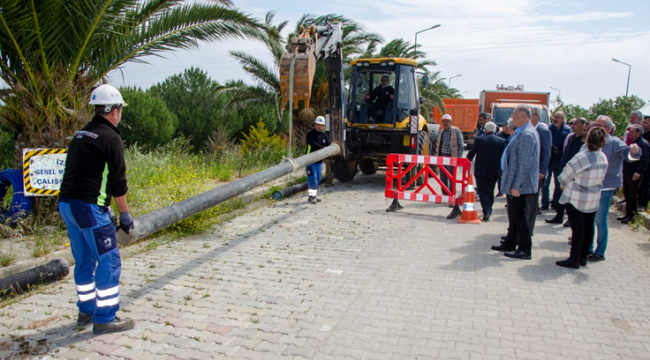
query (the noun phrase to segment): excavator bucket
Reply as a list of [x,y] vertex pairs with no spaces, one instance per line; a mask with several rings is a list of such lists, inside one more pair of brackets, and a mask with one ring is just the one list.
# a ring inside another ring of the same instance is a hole
[[290,94],[291,62],[293,57],[295,57],[293,76],[293,103],[294,109],[298,109],[298,101],[303,99],[305,108],[309,108],[312,85],[316,67],[316,60],[313,48],[313,38],[300,36],[302,37],[291,39],[289,46],[288,44],[289,53],[282,55],[280,62],[280,80],[282,100],[283,109],[289,99]]

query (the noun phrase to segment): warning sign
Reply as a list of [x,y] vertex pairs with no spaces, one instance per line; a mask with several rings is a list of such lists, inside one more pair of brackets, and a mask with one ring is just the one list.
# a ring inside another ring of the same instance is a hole
[[67,149],[23,149],[23,171],[25,191],[25,196],[54,196],[59,194],[60,187],[63,177],[67,153]]

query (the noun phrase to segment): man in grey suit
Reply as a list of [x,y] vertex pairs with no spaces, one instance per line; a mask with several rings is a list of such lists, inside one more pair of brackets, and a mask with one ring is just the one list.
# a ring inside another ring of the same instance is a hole
[[515,109],[512,116],[513,121],[512,126],[515,130],[501,160],[502,174],[501,192],[507,195],[507,206],[512,215],[511,236],[499,246],[492,246],[492,250],[505,251],[504,256],[521,259],[531,259],[532,242],[531,237],[531,231],[526,212],[529,198],[537,195],[539,188],[540,141],[538,133],[531,123],[531,107],[526,104],[518,104]]

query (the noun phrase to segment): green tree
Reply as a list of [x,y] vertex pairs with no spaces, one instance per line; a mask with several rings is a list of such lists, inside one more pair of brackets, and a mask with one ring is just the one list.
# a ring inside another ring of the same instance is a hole
[[555,102],[557,105],[553,112],[560,110],[564,111],[568,119],[580,116],[584,117],[592,121],[596,119],[598,115],[606,115],[610,117],[616,126],[616,134],[620,136],[624,133],[626,128],[629,123],[630,112],[642,109],[647,103],[638,96],[632,95],[630,96],[621,96],[614,99],[601,99],[587,109],[578,105],[566,104],[558,97]]
[[65,146],[65,141],[89,119],[92,114],[87,102],[93,86],[105,80],[107,74],[128,62],[145,62],[144,57],[178,49],[196,48],[200,41],[219,41],[230,38],[261,38],[260,24],[235,8],[229,0],[198,1],[180,0],[52,0],[43,1],[2,0],[0,7],[0,78],[9,86],[0,93],[0,99],[7,105],[0,109],[1,121],[16,131],[21,146]]
[[614,99],[601,100],[590,107],[590,115],[593,121],[599,115],[606,115],[611,118],[616,126],[616,135],[622,135],[629,124],[630,112],[642,109],[646,103],[639,96],[632,95],[630,96],[621,96]]
[[126,145],[131,145],[136,144],[149,148],[163,145],[170,141],[177,125],[178,120],[174,114],[169,110],[163,100],[139,88],[128,87],[119,89],[128,106],[124,108],[121,121],[117,128],[121,131],[121,136]]
[[[275,13],[271,11],[266,14],[264,25],[266,35],[263,40],[263,42],[269,52],[271,59],[270,65],[264,61],[242,51],[230,51],[230,53],[242,66],[245,71],[252,77],[256,84],[252,86],[241,81],[227,83],[220,92],[229,94],[231,98],[227,105],[228,108],[234,107],[240,108],[250,104],[273,104],[275,111],[275,119],[281,121],[283,117],[281,106],[281,94],[279,74],[279,65],[281,56],[287,51],[284,48],[285,42],[280,33],[287,24],[287,20],[277,25],[273,24]],[[264,117],[268,123],[270,118]]]
[[175,133],[175,137],[183,136],[191,139],[191,144],[198,150],[204,147],[209,135],[214,131],[221,129],[227,132],[231,137],[242,129],[242,124],[240,118],[233,118],[221,111],[229,100],[228,96],[216,94],[221,86],[209,77],[207,73],[197,68],[192,67],[179,74],[173,75],[163,81],[151,87],[149,91],[154,95],[162,99],[169,109],[178,118],[178,123]]

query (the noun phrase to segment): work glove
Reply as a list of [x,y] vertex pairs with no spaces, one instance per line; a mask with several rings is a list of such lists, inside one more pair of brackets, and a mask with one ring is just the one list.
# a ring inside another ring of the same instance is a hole
[[112,209],[109,209],[108,211],[109,217],[112,223],[115,227],[117,230],[119,227],[118,220],[116,215],[115,214]]
[[127,234],[129,234],[130,230],[134,228],[134,223],[132,218],[129,212],[128,211],[126,212],[120,213],[120,223],[118,228],[122,230]]

